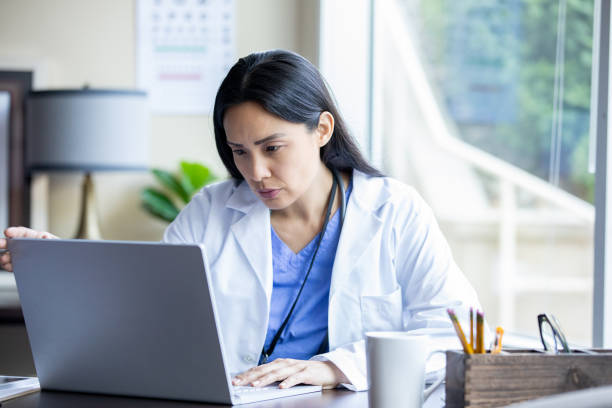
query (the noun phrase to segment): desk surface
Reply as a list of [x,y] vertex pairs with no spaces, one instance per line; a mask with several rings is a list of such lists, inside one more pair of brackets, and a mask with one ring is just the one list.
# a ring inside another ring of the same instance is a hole
[[[42,391],[2,403],[2,408],[65,408],[88,407],[95,408],[100,407],[139,408],[143,407],[160,408],[217,407],[221,405],[138,398],[134,398],[74,393],[54,392],[46,392]],[[347,408],[368,407],[367,392],[357,393],[345,390],[327,390],[320,394],[309,394],[266,401],[260,403],[248,404],[248,407],[266,408],[271,407],[279,408],[322,407]]]
[[[2,403],[2,408],[67,408],[86,407],[95,408],[99,407],[140,408],[148,407],[155,408],[219,407],[220,405],[205,404],[175,401],[160,400],[74,393],[54,392],[47,392],[43,391],[14,399]],[[316,408],[324,407],[345,408],[368,408],[368,397],[367,392],[355,392],[339,389],[322,391],[322,394],[309,394],[272,400],[246,405],[250,408],[299,408],[303,407]],[[439,387],[424,404],[425,408],[441,407],[444,405],[442,401],[444,387]]]

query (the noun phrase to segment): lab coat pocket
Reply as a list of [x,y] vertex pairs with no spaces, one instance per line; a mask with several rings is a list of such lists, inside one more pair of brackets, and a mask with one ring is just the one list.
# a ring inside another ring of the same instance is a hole
[[361,296],[362,323],[364,332],[372,331],[402,330],[402,296],[401,287],[389,294],[378,296]]

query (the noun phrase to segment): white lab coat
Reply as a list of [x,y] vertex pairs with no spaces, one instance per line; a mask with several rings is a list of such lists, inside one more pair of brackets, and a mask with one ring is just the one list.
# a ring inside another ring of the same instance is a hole
[[[446,307],[478,306],[475,292],[453,260],[450,250],[429,208],[415,190],[391,178],[371,177],[354,170],[352,192],[347,205],[345,222],[342,229],[333,268],[330,288],[328,322],[330,352],[312,358],[332,361],[352,383],[344,386],[357,391],[367,389],[365,350],[363,336],[366,331],[383,330],[415,330],[420,328],[451,327],[446,311]],[[229,180],[205,187],[196,195],[165,232],[163,241],[171,243],[192,243],[203,244],[219,320],[226,361],[232,374],[244,371],[257,364],[266,336],[273,279],[270,221],[270,211],[244,182]]]

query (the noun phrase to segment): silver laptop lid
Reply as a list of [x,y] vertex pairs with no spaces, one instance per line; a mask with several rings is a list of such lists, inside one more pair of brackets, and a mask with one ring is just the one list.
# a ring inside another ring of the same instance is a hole
[[14,271],[38,377],[43,389],[51,389],[226,403],[230,403],[230,379],[225,367],[201,248],[195,245],[175,245],[154,243],[13,239],[7,244],[12,255]]

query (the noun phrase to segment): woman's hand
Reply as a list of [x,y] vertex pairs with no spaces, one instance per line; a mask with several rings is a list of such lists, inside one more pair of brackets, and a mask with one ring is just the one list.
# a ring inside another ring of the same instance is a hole
[[279,388],[288,388],[298,384],[320,385],[324,388],[333,388],[340,383],[348,383],[349,381],[342,372],[332,363],[328,361],[310,361],[290,359],[277,359],[272,362],[255,367],[243,373],[236,376],[232,381],[233,385],[251,385],[255,387],[260,387],[268,385],[274,382],[281,381]]
[[[10,238],[28,238],[51,239],[59,239],[56,236],[48,232],[37,231],[24,227],[9,227],[4,232],[5,237]],[[8,271],[12,271],[11,257],[9,252],[0,253],[0,267]],[[0,250],[6,250],[8,245],[7,244],[7,238],[0,238]]]

